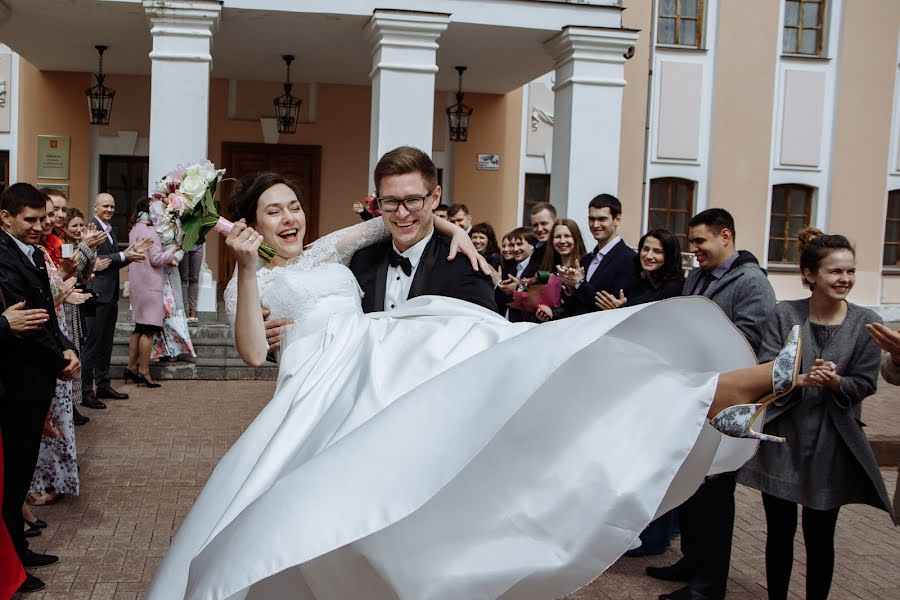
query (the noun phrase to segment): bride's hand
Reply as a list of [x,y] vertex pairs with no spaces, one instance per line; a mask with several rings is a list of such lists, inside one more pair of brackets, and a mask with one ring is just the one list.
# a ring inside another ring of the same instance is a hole
[[252,228],[247,226],[245,220],[242,219],[234,223],[234,225],[226,238],[226,245],[230,247],[235,254],[240,267],[254,267],[258,265],[258,250],[263,241],[263,236]]
[[[455,230],[452,235],[450,252],[448,256],[448,260],[453,260],[460,251],[465,256],[470,260],[473,270],[481,270],[486,274],[491,275],[490,271],[484,270],[484,266],[480,266],[479,259],[481,256],[475,248],[468,234],[461,228],[454,226]],[[485,261],[484,265],[490,268]]]

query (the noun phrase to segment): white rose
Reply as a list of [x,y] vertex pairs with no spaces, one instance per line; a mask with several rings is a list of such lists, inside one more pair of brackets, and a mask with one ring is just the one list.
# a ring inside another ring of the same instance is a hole
[[207,189],[208,184],[206,178],[202,174],[188,172],[185,176],[181,184],[180,189],[181,193],[188,199],[189,206],[193,209],[200,201],[203,197]]

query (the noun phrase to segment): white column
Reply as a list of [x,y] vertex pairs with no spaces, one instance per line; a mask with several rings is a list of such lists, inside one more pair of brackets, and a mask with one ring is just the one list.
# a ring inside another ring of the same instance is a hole
[[[576,221],[584,234],[588,235],[587,218],[588,204],[593,197],[601,193],[618,194],[619,161],[625,57],[628,48],[635,45],[638,35],[632,30],[577,27],[567,27],[544,45],[555,61],[554,116],[550,199],[561,214]],[[640,218],[638,205],[632,209],[634,218]]]
[[152,65],[149,174],[151,189],[159,179],[178,164],[203,160],[208,156],[208,124],[212,29],[218,23],[221,7],[218,1],[180,0],[144,0],[144,8],[150,22],[153,45],[150,55]]
[[[216,0],[144,0],[144,8],[151,25],[153,44],[151,54],[151,108],[149,154],[149,183],[152,192],[157,181],[178,164],[202,161],[208,157],[208,127],[210,74],[212,62],[211,51],[212,32],[220,17],[221,3]],[[216,312],[216,285],[207,266],[203,263],[198,300],[198,311],[205,312]],[[175,295],[180,297],[180,285]]]
[[372,102],[370,144],[370,175],[382,154],[398,146],[410,145],[421,149],[431,155],[432,147],[436,64],[437,40],[449,24],[449,15],[429,13],[396,12],[377,10],[367,26],[366,33],[372,46],[373,66],[370,76],[372,83]]

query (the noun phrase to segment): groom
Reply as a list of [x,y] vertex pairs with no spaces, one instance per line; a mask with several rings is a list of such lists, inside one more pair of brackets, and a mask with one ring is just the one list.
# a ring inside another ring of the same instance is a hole
[[441,188],[437,183],[437,169],[428,155],[419,149],[403,146],[383,154],[375,168],[376,203],[392,239],[359,250],[352,258],[350,267],[364,293],[362,304],[364,312],[390,311],[409,299],[423,295],[439,295],[465,300],[496,311],[492,284],[489,277],[472,269],[469,259],[460,254],[451,261],[446,260],[450,250],[450,240],[435,232],[433,210],[441,203]]
[[[356,251],[349,265],[364,293],[362,307],[365,313],[392,310],[412,298],[423,295],[440,295],[468,301],[497,312],[491,278],[479,271],[474,271],[468,258],[459,253],[451,262],[447,260],[450,250],[450,240],[437,233],[434,228],[434,209],[440,205],[441,188],[437,183],[437,169],[428,155],[419,149],[402,145],[381,157],[375,169],[376,203],[392,239]],[[266,337],[272,351],[278,348],[283,325],[291,324],[289,319],[266,319]]]

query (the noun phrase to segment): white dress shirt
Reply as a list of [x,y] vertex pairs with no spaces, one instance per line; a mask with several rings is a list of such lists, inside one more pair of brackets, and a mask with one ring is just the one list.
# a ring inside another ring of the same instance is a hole
[[589,281],[596,271],[602,261],[615,245],[621,241],[621,237],[617,235],[600,249],[595,255],[588,268],[585,278],[585,280]]
[[[115,247],[115,243],[112,237],[111,232],[111,225],[99,218],[95,216],[96,221],[99,223],[102,229],[107,235],[107,237],[111,245]],[[125,255],[123,252],[119,252],[119,257],[122,262],[126,261]]]
[[12,235],[5,232],[16,244],[32,265],[36,266],[34,258],[35,247],[31,245],[23,243],[19,239]]
[[408,258],[412,266],[410,274],[406,275],[400,267],[389,266],[387,272],[387,278],[385,290],[384,310],[390,310],[404,303],[408,298],[412,282],[415,276],[417,268],[425,248],[435,233],[433,229],[431,233],[404,252],[400,252],[392,241],[392,247],[400,256]]

